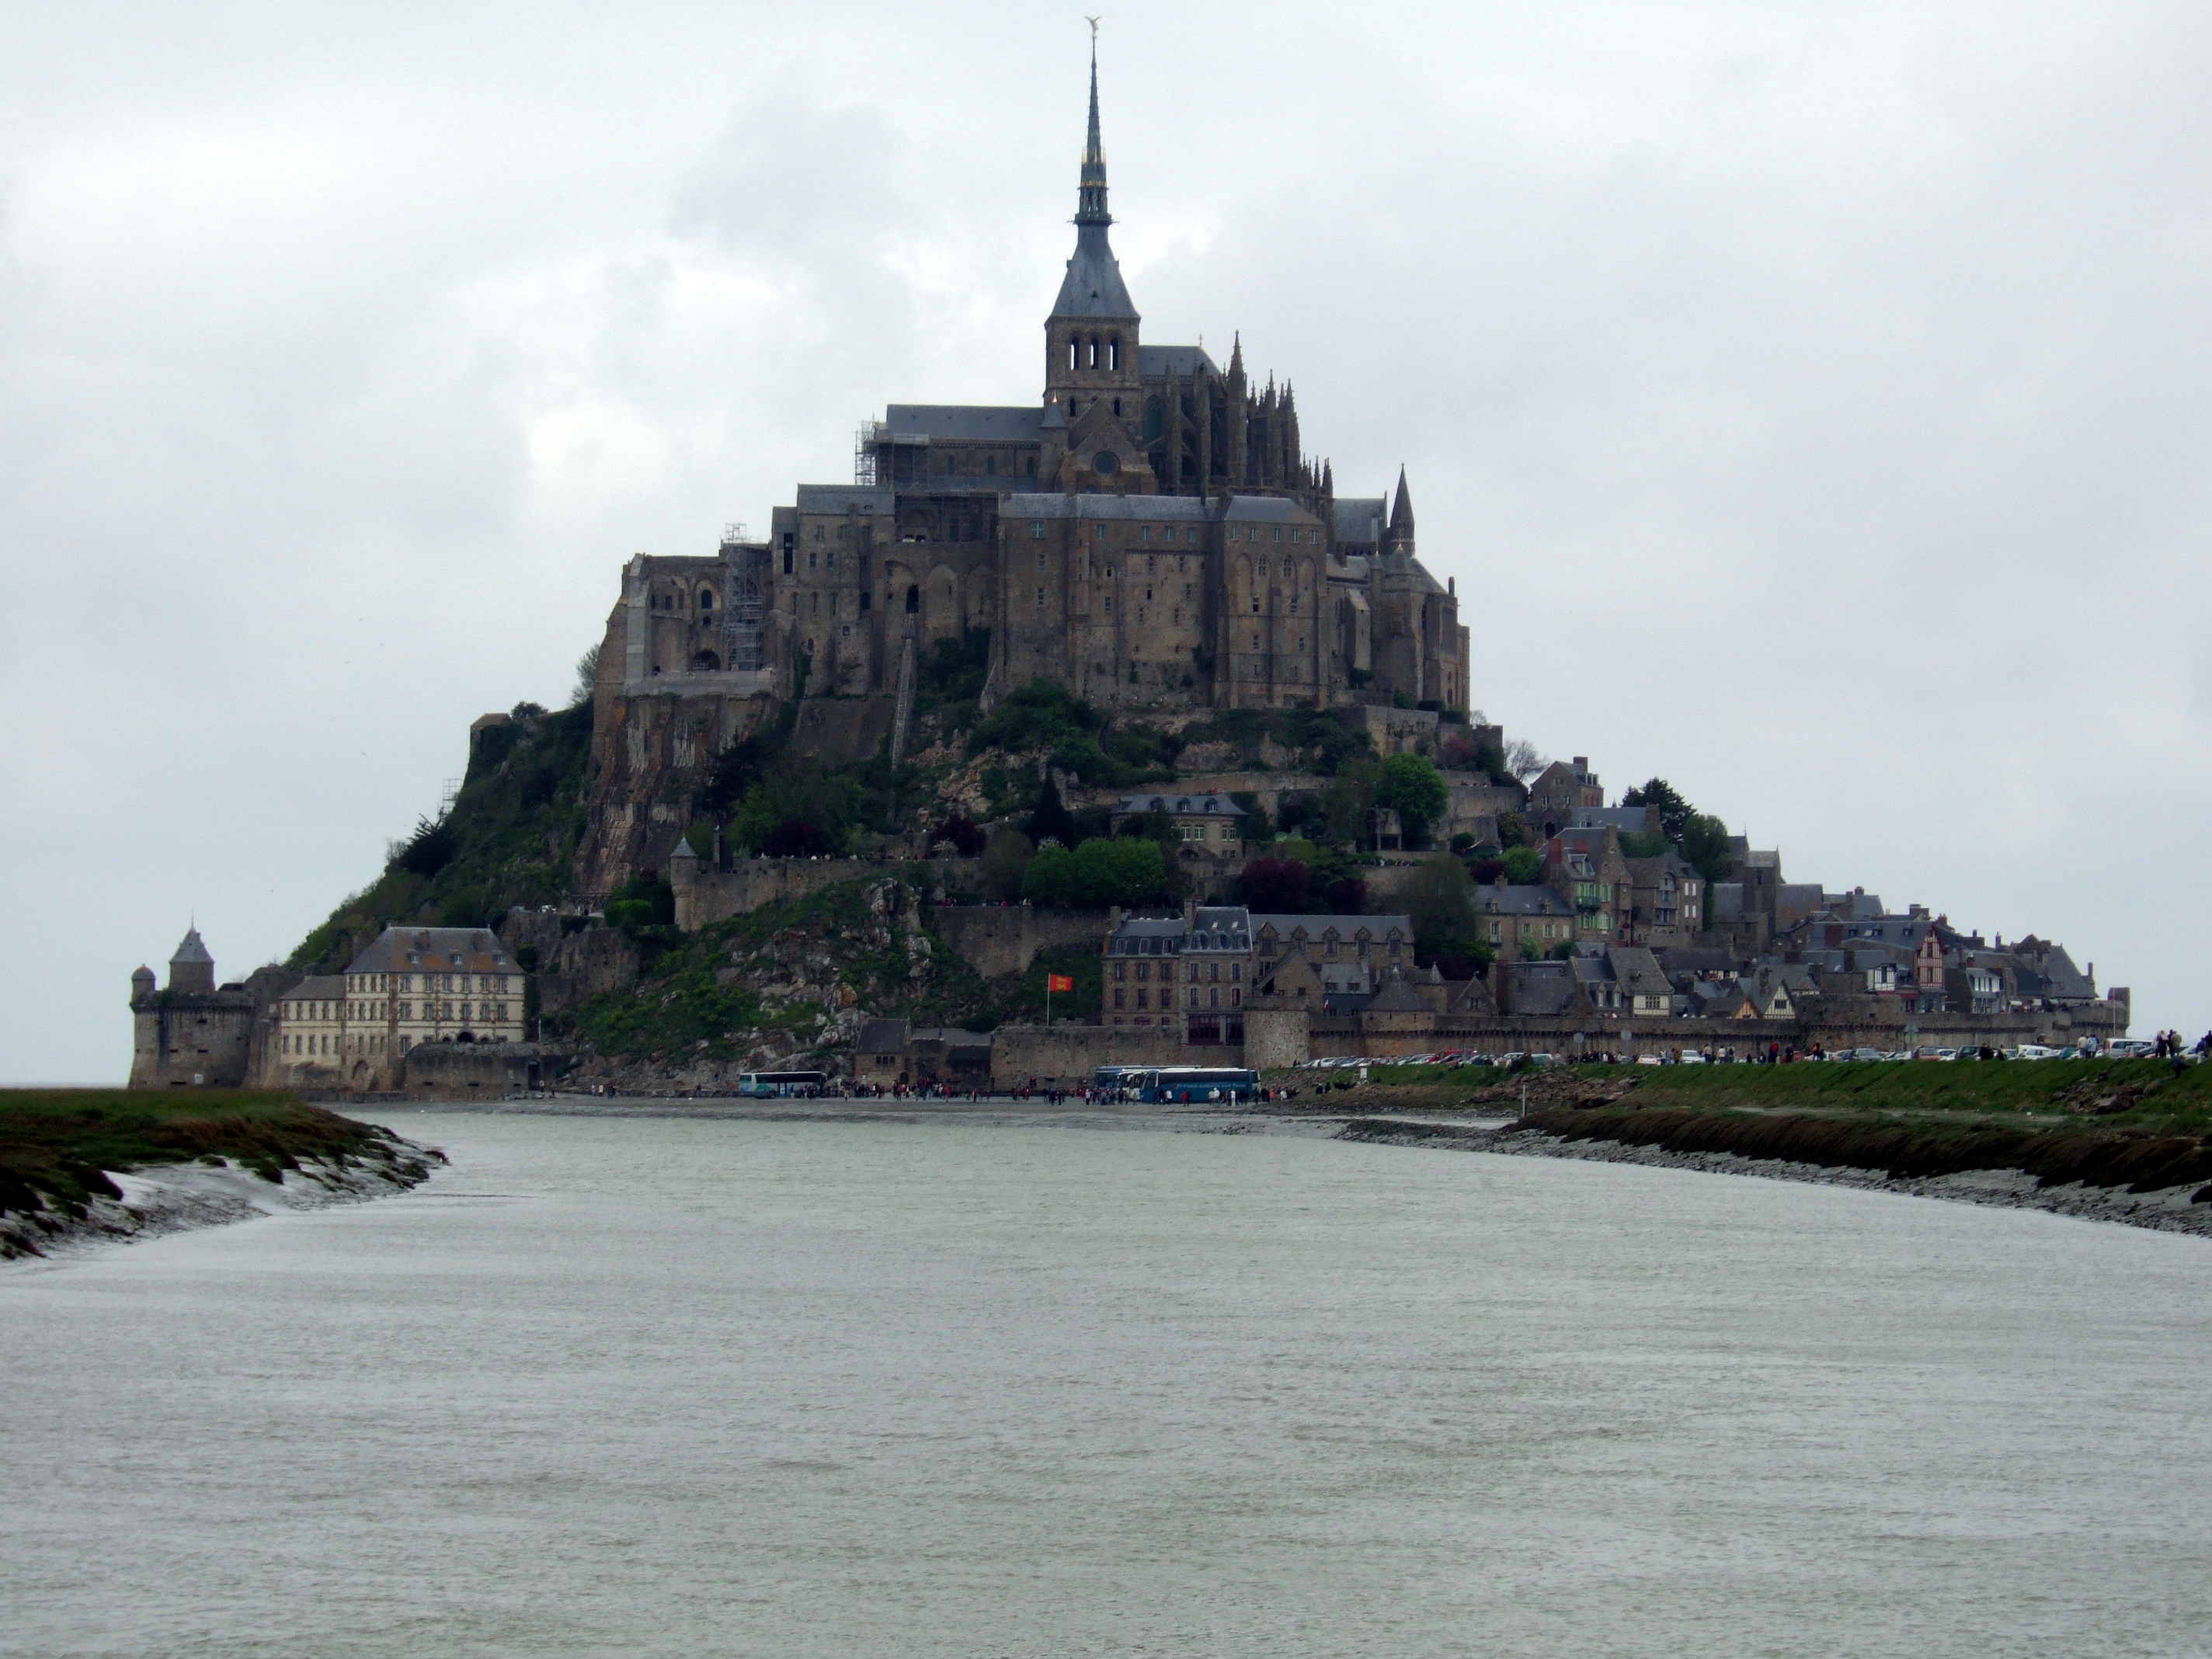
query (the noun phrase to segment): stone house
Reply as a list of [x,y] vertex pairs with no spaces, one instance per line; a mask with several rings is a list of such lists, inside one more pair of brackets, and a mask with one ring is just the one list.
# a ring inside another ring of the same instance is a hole
[[1621,853],[1619,830],[1610,826],[1596,830],[1567,830],[1554,835],[1543,845],[1544,871],[1547,883],[1571,900],[1575,914],[1577,939],[1604,944],[1628,944],[1632,934],[1632,890],[1628,863]]
[[1604,793],[1586,757],[1575,757],[1571,762],[1553,762],[1529,782],[1524,817],[1538,838],[1547,839],[1572,826],[1579,811],[1604,807]]
[[1691,945],[1704,929],[1705,878],[1672,848],[1655,857],[1625,859],[1632,893],[1629,914],[1630,937],[1634,944],[1653,949]]
[[1575,938],[1575,914],[1565,898],[1551,887],[1543,885],[1511,886],[1502,877],[1493,884],[1476,889],[1474,896],[1479,924],[1499,958],[1545,955]]
[[863,1020],[856,1034],[852,1059],[852,1073],[856,1081],[887,1088],[912,1081],[908,1063],[908,1023],[905,1019],[877,1018]]
[[1244,1007],[1262,983],[1274,979],[1294,957],[1311,969],[1280,980],[1282,993],[1294,1000],[1301,988],[1316,1009],[1326,998],[1372,987],[1376,971],[1413,965],[1413,929],[1408,917],[1254,915],[1243,906],[1192,906],[1180,918],[1115,917],[1104,944],[1101,1024],[1175,1032],[1186,1042],[1206,1045],[1243,1042]]
[[1246,812],[1228,796],[1213,792],[1200,794],[1151,793],[1120,796],[1109,820],[1109,833],[1118,834],[1127,820],[1159,811],[1167,817],[1185,848],[1197,848],[1218,856],[1234,856],[1243,851]]

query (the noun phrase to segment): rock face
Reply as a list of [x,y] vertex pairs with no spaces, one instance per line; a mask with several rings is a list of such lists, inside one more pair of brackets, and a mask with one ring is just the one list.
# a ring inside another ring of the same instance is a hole
[[773,698],[754,696],[624,695],[623,675],[624,608],[617,605],[602,647],[593,702],[593,727],[586,784],[585,824],[574,868],[574,896],[592,908],[602,905],[612,890],[641,870],[662,871],[682,832],[690,803],[724,750],[757,731],[776,708]]

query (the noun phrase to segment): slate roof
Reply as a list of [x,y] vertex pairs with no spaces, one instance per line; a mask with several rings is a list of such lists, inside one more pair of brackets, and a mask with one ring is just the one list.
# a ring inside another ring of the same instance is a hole
[[195,927],[190,927],[170,960],[172,966],[180,963],[212,965],[213,959]]
[[1201,369],[1207,374],[1219,379],[1222,373],[1202,347],[1140,344],[1139,353],[1139,374],[1144,378],[1163,378],[1171,371],[1182,379],[1193,379]]
[[1501,964],[1508,988],[1507,1000],[1514,1015],[1557,1016],[1577,1012],[1576,981],[1571,963],[1565,962],[1515,962]]
[[1144,813],[1159,810],[1173,816],[1246,816],[1244,811],[1228,797],[1215,792],[1195,795],[1153,793],[1121,796],[1116,811],[1127,813]]
[[1670,1000],[1674,989],[1652,952],[1647,947],[1610,947],[1607,955],[1613,976],[1626,995]]
[[1640,835],[1648,833],[1650,809],[1641,805],[1606,808],[1575,808],[1570,828],[1576,830],[1601,830],[1609,826],[1626,834]]
[[1366,1011],[1373,1012],[1425,1012],[1430,1006],[1412,986],[1401,978],[1393,977],[1366,1001]]
[[310,975],[283,994],[279,1000],[338,1000],[346,998],[349,994],[346,981],[343,975]]
[[1387,504],[1382,497],[1369,498],[1338,498],[1333,504],[1333,526],[1338,541],[1361,544],[1376,544],[1387,526]]
[[1103,224],[1079,225],[1076,250],[1068,260],[1063,283],[1049,315],[1057,318],[1135,321],[1139,317],[1121,275]]
[[411,927],[391,925],[346,968],[346,974],[469,971],[472,973],[518,971],[501,943],[489,930],[482,928]]
[[1572,908],[1556,891],[1546,885],[1507,885],[1480,887],[1476,891],[1477,908],[1486,915],[1560,916],[1572,915]]
[[1042,406],[999,406],[890,404],[886,408],[885,422],[895,440],[924,439],[932,441],[1032,443],[1040,441],[1043,415]]
[[908,1040],[908,1023],[902,1018],[879,1018],[868,1019],[862,1024],[854,1045],[856,1052],[903,1053]]

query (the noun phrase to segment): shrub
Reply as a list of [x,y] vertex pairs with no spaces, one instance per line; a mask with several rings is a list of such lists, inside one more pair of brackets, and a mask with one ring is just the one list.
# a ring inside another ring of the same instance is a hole
[[1540,856],[1533,847],[1521,845],[1507,848],[1500,861],[1508,881],[1516,885],[1534,884],[1541,879],[1543,866]]
[[1004,900],[1016,899],[1023,895],[1024,876],[1034,855],[1033,845],[1027,835],[1009,827],[1002,827],[991,835],[982,856],[981,884],[986,896]]
[[937,824],[930,832],[930,843],[950,842],[960,855],[972,857],[981,854],[989,839],[986,832],[963,814],[956,812]]
[[786,818],[774,829],[765,839],[763,849],[770,857],[811,856],[825,853],[830,848],[829,839],[820,830],[802,817]]
[[675,918],[673,892],[666,880],[642,874],[615,890],[609,899],[604,912],[608,925],[634,933],[641,928],[672,926]]
[[1506,875],[1508,868],[1505,860],[1501,857],[1477,859],[1469,866],[1470,876],[1476,884],[1486,886],[1493,884],[1502,877]]
[[1311,876],[1310,866],[1297,858],[1261,857],[1248,860],[1242,876],[1244,903],[1252,910],[1267,914],[1304,914],[1308,908]]
[[433,878],[456,857],[459,850],[458,837],[450,824],[443,819],[434,823],[426,818],[418,818],[417,829],[392,861],[392,867],[426,878]]
[[1090,907],[1140,904],[1164,896],[1168,888],[1167,869],[1157,842],[1118,837],[1087,841],[1072,851],[1064,848],[1047,848],[1032,858],[1024,876],[1023,894],[1035,903]]

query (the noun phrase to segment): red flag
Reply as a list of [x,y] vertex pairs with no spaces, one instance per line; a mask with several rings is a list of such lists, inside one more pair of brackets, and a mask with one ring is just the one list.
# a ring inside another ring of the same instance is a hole
[[1072,993],[1075,988],[1073,975],[1048,975],[1048,990],[1056,993],[1064,992]]

